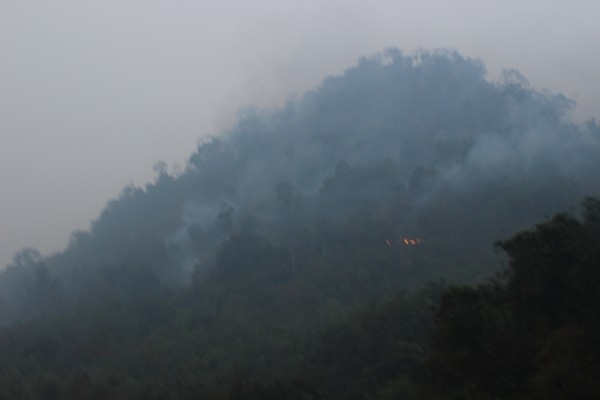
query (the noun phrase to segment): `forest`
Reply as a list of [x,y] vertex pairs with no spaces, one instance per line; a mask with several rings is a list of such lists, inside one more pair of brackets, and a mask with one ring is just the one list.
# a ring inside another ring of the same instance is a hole
[[234,128],[201,141],[182,170],[172,171],[163,163],[157,163],[155,180],[144,187],[129,186],[107,204],[88,231],[74,232],[65,250],[45,256],[32,247],[20,250],[0,273],[0,399],[593,399],[599,394],[600,320],[600,127],[594,119],[576,124],[569,114],[576,104],[562,95],[534,89],[518,71],[506,70],[499,82],[488,81],[483,63],[449,50],[422,50],[409,54],[393,48],[360,60],[341,75],[326,78],[320,86],[272,110],[244,109]]

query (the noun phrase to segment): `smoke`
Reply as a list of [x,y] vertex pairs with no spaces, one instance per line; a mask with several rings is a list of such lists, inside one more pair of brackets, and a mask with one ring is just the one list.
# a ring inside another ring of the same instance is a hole
[[249,227],[276,242],[281,230],[277,226],[283,223],[281,205],[277,196],[277,186],[287,184],[293,194],[287,210],[308,225],[322,220],[340,222],[357,210],[400,202],[405,204],[402,220],[415,222],[450,192],[485,199],[488,186],[508,188],[517,185],[532,188],[562,183],[578,190],[559,201],[542,206],[529,217],[534,219],[577,203],[581,197],[594,192],[600,182],[590,174],[599,164],[600,145],[592,121],[582,128],[569,119],[576,104],[562,95],[534,89],[517,70],[505,70],[499,81],[488,81],[483,63],[449,50],[419,50],[407,56],[398,49],[388,49],[383,53],[361,58],[357,65],[345,71],[343,75],[326,78],[318,88],[288,100],[279,110],[248,108],[240,112],[238,124],[220,136],[204,142],[190,158],[183,180],[193,181],[198,187],[181,208],[181,229],[167,240],[188,249],[190,238],[186,234],[193,225],[203,226],[214,244],[219,243],[230,232],[217,229],[219,210],[225,206],[231,209],[230,231]]
[[[600,130],[594,119],[581,126],[570,120],[575,103],[562,95],[533,89],[522,75],[509,69],[498,82],[487,80],[483,63],[449,50],[420,50],[408,55],[395,48],[363,59],[340,75],[326,78],[320,86],[300,96],[290,97],[278,110],[243,109],[235,126],[218,136],[200,142],[184,170],[173,176],[163,169],[155,183],[143,189],[128,187],[118,199],[111,201],[87,234],[79,235],[64,252],[46,259],[48,270],[64,283],[59,290],[77,293],[63,298],[76,299],[103,295],[135,301],[131,293],[160,293],[165,286],[171,289],[183,286],[214,268],[216,251],[235,233],[250,231],[286,248],[295,257],[294,248],[299,232],[306,236],[318,231],[323,224],[355,224],[357,214],[385,219],[386,232],[393,234],[417,232],[448,255],[478,251],[493,241],[547,215],[576,205],[584,196],[597,194],[600,182]],[[21,308],[6,306],[14,315]],[[97,289],[92,293],[84,289],[91,285]],[[8,279],[8,274],[1,275],[0,284]],[[10,280],[18,281],[12,268]]]

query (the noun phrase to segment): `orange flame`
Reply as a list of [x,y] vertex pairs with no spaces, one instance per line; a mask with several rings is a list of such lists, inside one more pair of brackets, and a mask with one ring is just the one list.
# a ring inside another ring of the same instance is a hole
[[401,244],[403,241],[405,245],[412,245],[410,246],[418,245],[422,244],[424,241],[420,238],[402,238],[400,241]]

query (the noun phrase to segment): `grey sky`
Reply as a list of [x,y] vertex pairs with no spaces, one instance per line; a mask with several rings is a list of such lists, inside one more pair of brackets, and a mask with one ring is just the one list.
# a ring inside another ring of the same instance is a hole
[[487,66],[491,80],[497,77],[502,67],[519,69],[535,87],[562,92],[580,103],[574,116],[580,121],[600,114],[600,29],[598,25],[600,3],[593,1],[322,1],[252,1],[56,0],[52,1],[0,0],[0,266],[8,262],[15,251],[24,246],[35,246],[45,254],[65,247],[71,230],[86,229],[106,203],[130,182],[140,186],[153,179],[152,165],[158,160],[183,164],[201,136],[220,132],[235,121],[235,112],[244,105],[277,106],[291,93],[299,93],[317,85],[326,75],[341,73],[361,56],[373,54],[391,45],[407,51],[417,48],[451,47],[468,56],[480,58]]

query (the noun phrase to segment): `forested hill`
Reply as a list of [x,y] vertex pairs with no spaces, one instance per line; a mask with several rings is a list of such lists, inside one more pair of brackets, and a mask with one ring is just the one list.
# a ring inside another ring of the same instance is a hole
[[[319,87],[287,102],[278,110],[244,110],[235,128],[203,141],[179,173],[159,165],[157,180],[144,188],[126,187],[118,198],[110,201],[88,231],[74,233],[66,250],[44,257],[34,249],[23,249],[0,275],[0,324],[9,327],[0,339],[23,362],[12,369],[3,363],[5,374],[19,379],[28,368],[42,382],[64,381],[94,378],[106,383],[118,375],[122,396],[156,380],[156,368],[169,369],[187,383],[199,376],[204,388],[226,387],[234,379],[293,379],[305,363],[304,356],[326,326],[334,328],[355,311],[399,291],[419,288],[415,308],[397,306],[412,316],[411,341],[426,337],[431,328],[431,304],[435,304],[442,289],[428,282],[477,283],[499,272],[504,256],[495,253],[492,244],[563,210],[573,210],[582,198],[600,193],[600,128],[594,120],[578,125],[569,118],[574,103],[562,95],[534,90],[517,71],[507,71],[499,82],[488,81],[483,63],[450,51],[420,51],[407,55],[393,48],[379,55],[364,58],[341,75],[325,79]],[[413,366],[422,360],[424,343],[418,341],[405,362]],[[22,332],[23,342],[14,345],[15,331]],[[172,354],[181,352],[183,365]],[[281,375],[270,375],[280,366]]]
[[360,61],[342,75],[325,79],[321,86],[273,111],[245,111],[234,129],[204,141],[190,157],[186,170],[175,175],[160,167],[156,182],[143,188],[126,187],[118,199],[110,201],[89,232],[74,232],[67,250],[45,258],[28,248],[15,256],[14,263],[0,278],[0,320],[6,323],[59,313],[104,297],[129,302],[189,284],[213,269],[217,248],[235,232],[251,232],[286,250],[287,262],[300,267],[312,247],[353,246],[350,240],[335,235],[362,235],[361,242],[383,246],[390,239],[396,248],[402,238],[420,238],[427,244],[419,249],[422,263],[415,274],[426,278],[475,279],[487,276],[495,267],[488,265],[489,244],[558,211],[575,207],[582,197],[599,192],[600,140],[600,129],[593,119],[582,127],[570,121],[568,112],[575,105],[563,96],[535,91],[517,71],[506,71],[501,82],[487,81],[483,64],[450,51],[420,51],[408,56],[395,49]]

